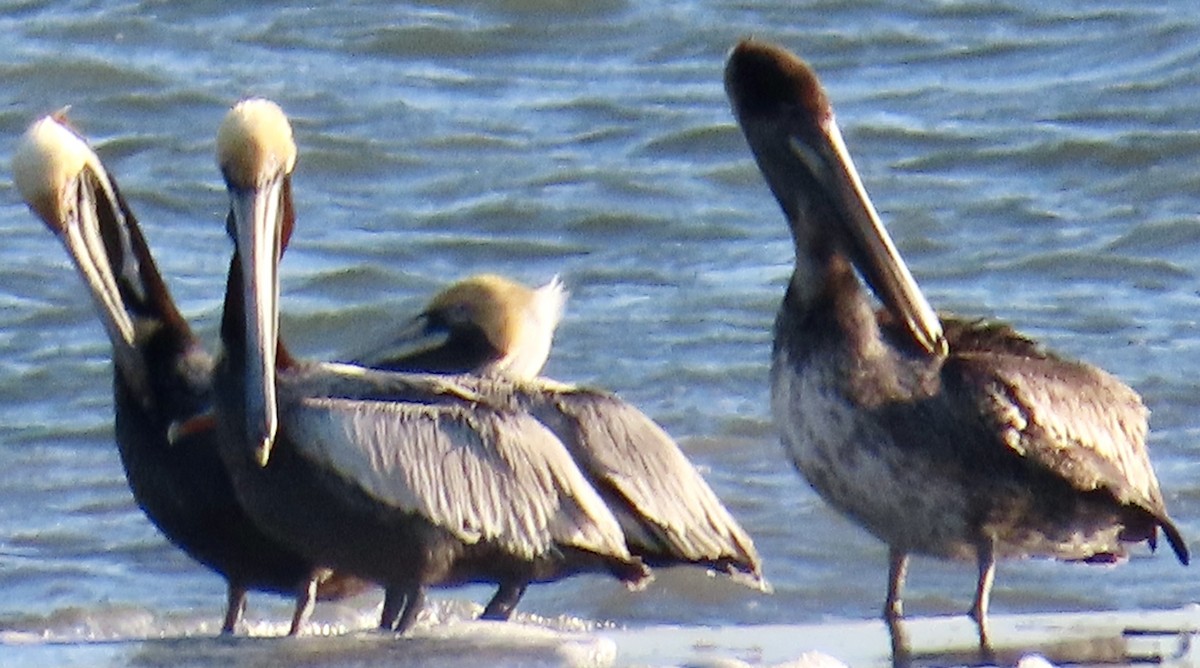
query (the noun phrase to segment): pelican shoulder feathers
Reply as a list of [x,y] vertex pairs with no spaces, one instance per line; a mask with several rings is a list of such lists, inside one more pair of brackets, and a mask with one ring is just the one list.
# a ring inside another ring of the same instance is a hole
[[[950,395],[960,397],[967,405],[964,412],[977,412],[991,422],[1002,442],[1015,453],[1065,479],[1080,491],[1107,490],[1121,503],[1142,507],[1163,519],[1163,499],[1145,447],[1148,413],[1138,394],[1117,379],[1097,367],[1060,358],[1012,332],[1008,343],[996,345],[996,325],[976,324],[950,339],[952,354],[942,372],[947,381],[961,383]],[[981,345],[969,335],[986,328],[989,345]]]

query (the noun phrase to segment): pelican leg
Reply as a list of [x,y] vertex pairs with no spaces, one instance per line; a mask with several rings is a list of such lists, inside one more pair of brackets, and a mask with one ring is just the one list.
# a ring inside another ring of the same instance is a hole
[[288,635],[295,636],[299,634],[301,628],[308,620],[314,608],[317,593],[318,579],[314,572],[298,591],[292,620]]
[[888,590],[882,617],[890,622],[900,619],[903,615],[901,595],[907,571],[908,559],[907,553],[894,547],[889,547],[889,569]]
[[516,584],[512,583],[501,583],[496,593],[480,615],[481,620],[505,621],[510,618],[516,606],[526,590],[527,583]]
[[402,611],[407,602],[408,596],[408,590],[389,587],[385,589],[385,595],[379,628],[384,631],[391,631],[395,629]]
[[986,538],[981,540],[977,548],[978,578],[974,602],[969,614],[977,624],[979,632],[979,642],[981,651],[985,653],[990,652],[990,643],[988,635],[987,616],[995,570],[994,544],[992,539]]
[[425,600],[424,590],[419,586],[411,588],[405,588],[389,587],[385,589],[385,599],[380,624],[380,630],[404,633],[412,626],[424,604]]
[[893,668],[909,668],[912,664],[912,658],[910,644],[903,624],[903,620],[899,618],[885,620],[889,633],[891,643]]
[[227,591],[227,606],[221,631],[222,634],[233,634],[242,620],[246,604],[246,589],[243,585],[229,581]]
[[418,587],[409,593],[408,597],[408,602],[396,625],[394,630],[398,633],[403,633],[410,629],[415,622],[419,613],[423,607],[425,602],[425,593],[422,588]]

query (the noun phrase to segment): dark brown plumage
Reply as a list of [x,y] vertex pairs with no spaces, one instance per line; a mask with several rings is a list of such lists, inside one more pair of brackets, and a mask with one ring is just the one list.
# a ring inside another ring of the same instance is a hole
[[[938,317],[929,306],[888,237],[853,167],[826,97],[813,71],[802,61],[782,48],[751,40],[740,43],[729,57],[725,83],[734,111],[763,174],[790,223],[797,261],[776,321],[771,379],[774,416],[786,447],[798,469],[825,500],[889,545],[891,564],[885,616],[894,621],[901,615],[900,591],[909,553],[977,562],[979,577],[972,613],[986,645],[986,615],[995,559],[1039,555],[1071,560],[1105,561],[1125,555],[1125,543],[1147,541],[1152,546],[1161,527],[1182,564],[1188,561],[1188,549],[1168,515],[1146,450],[1147,412],[1137,393],[1101,369],[1055,356],[1005,325]],[[876,313],[859,275],[884,305]]]
[[320,569],[257,529],[236,503],[228,474],[218,458],[215,425],[204,417],[211,407],[211,359],[175,306],[134,217],[111,176],[85,142],[56,118],[46,117],[31,126],[14,160],[17,184],[28,204],[64,245],[88,288],[113,346],[116,443],[134,500],[172,543],[228,581],[228,602],[222,632],[233,632],[242,618],[247,589],[298,597],[290,632],[297,633],[311,610],[312,600],[338,598],[364,590],[368,583]]

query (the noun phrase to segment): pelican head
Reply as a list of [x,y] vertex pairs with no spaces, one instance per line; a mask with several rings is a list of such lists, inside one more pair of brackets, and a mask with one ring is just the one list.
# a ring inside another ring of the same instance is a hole
[[256,445],[259,464],[265,466],[269,459],[278,424],[275,384],[276,356],[278,336],[279,259],[290,235],[293,222],[290,194],[290,179],[297,153],[289,121],[278,105],[263,99],[248,99],[237,104],[224,118],[217,135],[217,160],[230,196],[229,233],[234,238],[242,281],[245,335],[246,436]]
[[894,246],[866,192],[843,141],[829,99],[812,69],[803,61],[780,47],[747,39],[736,46],[729,57],[725,73],[725,87],[734,112],[767,183],[789,221],[796,248],[796,269],[792,287],[802,293],[820,288],[822,264],[835,252],[846,255],[887,308],[905,323],[915,342],[930,354],[944,354],[945,344],[939,320],[925,299]]
[[500,275],[480,274],[459,281],[439,292],[406,329],[395,346],[378,357],[386,357],[393,361],[385,364],[408,370],[459,373],[499,373],[518,379],[533,379],[539,374],[549,355],[555,330],[561,319],[568,294],[558,276],[536,290]]
[[13,159],[14,181],[25,202],[64,245],[87,285],[114,347],[114,357],[130,382],[136,384],[145,380],[141,359],[134,348],[135,325],[129,313],[126,298],[141,299],[140,267],[126,220],[129,214],[113,181],[94,152],[83,139],[66,125],[64,116],[59,114],[44,117],[32,124],[22,139]]

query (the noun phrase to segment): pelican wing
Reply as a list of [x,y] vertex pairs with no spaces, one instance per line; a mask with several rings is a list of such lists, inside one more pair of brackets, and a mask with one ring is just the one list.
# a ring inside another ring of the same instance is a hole
[[556,438],[531,417],[458,402],[417,403],[332,396],[306,396],[293,401],[281,396],[282,425],[304,457],[318,461],[374,498],[401,512],[417,513],[466,542],[489,541],[525,558],[542,555],[560,545],[630,559],[618,522],[584,478]]
[[473,405],[487,404],[487,397],[479,392],[473,383],[472,376],[464,375],[457,376],[432,373],[399,373],[340,363],[307,363],[297,372],[291,372],[285,381],[292,396],[323,396],[374,401],[391,401],[421,404],[462,403]]
[[[701,563],[733,573],[739,571],[750,575],[754,586],[766,589],[759,557],[751,540],[668,434],[638,409],[609,393],[559,384],[553,381],[537,380],[517,384],[514,400],[540,420],[566,446],[574,460],[606,498],[621,524],[631,549],[654,563],[690,562]],[[489,383],[503,387],[504,381],[480,379],[478,386],[484,391]],[[493,386],[492,396],[503,394]]]
[[1004,444],[1015,453],[1042,466],[1084,492],[1107,488],[1120,503],[1140,506],[1157,516],[1166,517],[1161,494],[1145,447],[1148,413],[1139,396],[1125,384],[1096,366],[1059,359],[1003,325],[980,323],[947,327],[956,335],[950,344],[952,353],[943,371],[943,378],[962,385],[962,394],[998,429]]

